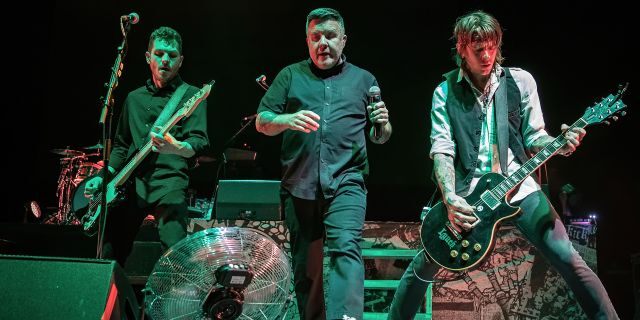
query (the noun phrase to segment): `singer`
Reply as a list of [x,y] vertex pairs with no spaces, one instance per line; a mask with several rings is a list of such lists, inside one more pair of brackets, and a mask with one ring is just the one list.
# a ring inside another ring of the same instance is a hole
[[[103,254],[105,258],[116,260],[123,267],[132,247],[135,236],[144,218],[152,213],[158,223],[158,231],[163,248],[167,249],[186,236],[187,214],[186,190],[188,186],[188,159],[202,152],[209,145],[206,128],[206,101],[202,101],[190,117],[182,119],[180,126],[175,126],[164,136],[155,133],[151,129],[156,125],[160,126],[170,119],[173,112],[163,112],[166,104],[168,110],[176,110],[198,91],[198,88],[185,83],[178,74],[183,62],[181,35],[170,27],[160,27],[151,33],[146,54],[146,61],[150,68],[151,78],[142,86],[129,93],[124,103],[115,134],[112,152],[110,156],[110,171],[114,173],[123,168],[134,151],[138,150],[151,139],[153,152],[146,157],[130,178],[133,183],[126,191],[127,197],[123,202],[108,211],[103,248]],[[85,193],[92,194],[100,189],[102,182],[101,176],[96,176],[87,182]],[[172,105],[178,106],[170,109]]]
[[[281,197],[287,225],[290,231],[294,279],[300,319],[362,319],[364,304],[364,268],[360,245],[366,209],[365,177],[369,174],[366,147],[366,128],[369,121],[380,124],[381,131],[378,139],[373,138],[373,127],[369,132],[369,138],[376,143],[385,143],[389,138],[392,131],[387,108],[382,100],[367,108],[369,88],[379,85],[371,73],[348,62],[342,53],[347,40],[343,19],[338,11],[328,8],[311,10],[306,19],[306,39],[310,58],[290,65],[281,70],[260,102],[256,127],[258,131],[271,136],[283,133],[281,160],[283,171]],[[329,284],[325,302],[323,291],[323,239],[325,235],[331,261],[329,269]]]

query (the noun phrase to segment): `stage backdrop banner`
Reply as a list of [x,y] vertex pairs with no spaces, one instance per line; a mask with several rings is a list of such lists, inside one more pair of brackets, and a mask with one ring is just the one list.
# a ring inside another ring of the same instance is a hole
[[[438,281],[433,285],[431,306],[434,319],[586,319],[571,290],[560,276],[524,237],[516,227],[508,223],[501,226],[496,235],[496,246],[489,258],[479,267],[463,273],[454,273],[441,268],[437,275]],[[363,234],[362,248],[399,249],[422,249],[419,234],[420,223],[392,222],[366,222]],[[191,233],[210,227],[244,227],[257,229],[266,233],[285,250],[289,251],[289,233],[283,221],[259,221],[237,220],[206,221],[193,219],[189,227]],[[382,259],[366,259],[365,264],[366,279],[385,280],[400,279],[410,260]],[[393,297],[393,291],[385,290],[365,290],[365,312],[387,312]],[[574,240],[577,244],[589,248],[589,257],[584,257],[592,268],[596,268],[595,245],[588,245],[579,239],[576,231]],[[423,305],[421,312],[425,312],[427,306]],[[296,313],[294,306],[290,313]]]

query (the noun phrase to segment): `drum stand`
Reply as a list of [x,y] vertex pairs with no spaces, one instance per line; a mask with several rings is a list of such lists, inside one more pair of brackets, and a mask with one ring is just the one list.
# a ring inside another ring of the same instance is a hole
[[64,158],[60,161],[62,168],[58,181],[58,186],[56,192],[56,196],[58,200],[58,210],[43,222],[45,224],[59,224],[63,225],[76,224],[78,223],[73,214],[70,213],[71,209],[71,201],[74,190],[77,186],[75,182],[77,170],[83,163],[86,157],[83,155],[74,157]]

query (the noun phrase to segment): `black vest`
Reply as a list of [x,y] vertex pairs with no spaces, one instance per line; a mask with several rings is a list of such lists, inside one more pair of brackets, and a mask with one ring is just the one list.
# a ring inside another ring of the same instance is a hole
[[[455,169],[456,179],[456,194],[464,193],[468,191],[475,169],[478,164],[478,156],[481,133],[481,127],[485,117],[468,81],[458,81],[459,68],[443,75],[448,87],[446,106],[449,117],[454,140],[456,147]],[[504,72],[500,76],[500,84],[494,96],[494,113],[500,164],[503,175],[507,175],[508,147],[512,150],[517,161],[522,164],[527,161],[528,157],[525,151],[521,131],[521,94],[508,68],[503,68]]]

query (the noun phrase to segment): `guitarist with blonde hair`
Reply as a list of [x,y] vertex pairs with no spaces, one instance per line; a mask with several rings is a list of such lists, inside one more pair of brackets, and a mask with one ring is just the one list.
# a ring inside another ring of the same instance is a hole
[[[110,172],[117,177],[116,173],[126,168],[129,160],[151,140],[151,152],[144,157],[128,179],[130,184],[125,190],[126,196],[123,202],[109,207],[107,216],[102,257],[117,260],[123,267],[132,247],[133,241],[141,223],[148,214],[152,214],[157,221],[160,240],[165,250],[186,236],[187,209],[186,192],[188,185],[188,159],[201,152],[209,145],[206,124],[206,101],[202,101],[189,117],[181,119],[164,135],[156,133],[171,117],[173,113],[198,92],[198,88],[185,83],[178,74],[183,62],[181,35],[174,29],[167,27],[161,27],[152,32],[145,58],[151,70],[151,79],[147,80],[146,84],[129,93],[124,103],[114,138],[113,148],[110,158]],[[85,189],[85,194],[93,194],[101,189],[102,178],[98,176],[88,182]]]
[[[432,123],[430,156],[434,161],[434,171],[445,209],[441,213],[447,227],[443,229],[441,238],[446,249],[465,233],[473,229],[481,216],[474,214],[484,209],[466,201],[465,197],[474,191],[484,175],[492,172],[508,178],[528,161],[530,154],[535,154],[555,139],[545,132],[543,116],[534,78],[525,69],[501,67],[502,28],[494,17],[482,11],[476,11],[458,18],[453,31],[456,42],[455,58],[459,68],[444,74],[444,80],[435,90],[432,101],[431,118]],[[527,238],[562,276],[573,291],[585,314],[592,319],[618,319],[617,315],[601,282],[572,246],[561,220],[540,187],[529,175],[509,196],[509,203],[522,209],[520,215],[514,218],[514,223]],[[404,274],[389,311],[389,319],[413,319],[420,305],[428,284],[440,267],[436,260],[421,251],[413,260]],[[585,129],[561,125],[566,142],[557,153],[567,156],[575,150],[586,133]],[[447,256],[459,258],[459,251],[446,251]],[[465,243],[464,247],[470,246],[473,255],[474,245]],[[469,259],[469,254],[465,252],[463,260]],[[477,244],[476,251],[485,249]]]

